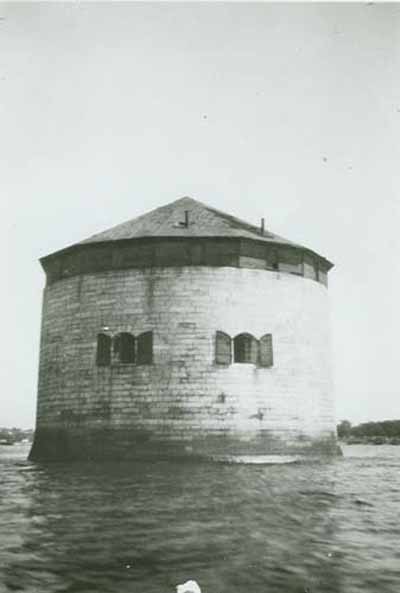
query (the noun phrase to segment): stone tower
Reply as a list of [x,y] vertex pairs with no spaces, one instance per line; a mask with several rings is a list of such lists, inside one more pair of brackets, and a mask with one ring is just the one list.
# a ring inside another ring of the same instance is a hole
[[124,459],[154,457],[204,457],[335,453],[336,445],[330,368],[327,275],[333,264],[313,251],[254,226],[188,198],[183,198],[41,259],[47,280],[44,292],[40,356],[37,426],[30,459]]

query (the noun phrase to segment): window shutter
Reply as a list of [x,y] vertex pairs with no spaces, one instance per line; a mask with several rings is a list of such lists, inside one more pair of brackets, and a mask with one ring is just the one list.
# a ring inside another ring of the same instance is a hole
[[229,335],[220,331],[216,331],[216,364],[228,365],[231,364],[231,339]]
[[111,337],[105,334],[98,334],[97,339],[97,343],[96,364],[99,366],[106,366],[110,365],[111,359]]
[[252,336],[251,335],[250,350],[250,360],[253,364],[257,365],[259,356],[259,344],[257,339]]
[[113,338],[113,351],[114,355],[119,356],[121,343],[120,337],[120,333]]
[[142,334],[138,336],[137,359],[138,364],[152,364],[153,360],[153,331],[142,333]]
[[269,367],[273,366],[273,355],[272,338],[272,334],[265,334],[260,340],[259,345],[259,365],[263,367]]

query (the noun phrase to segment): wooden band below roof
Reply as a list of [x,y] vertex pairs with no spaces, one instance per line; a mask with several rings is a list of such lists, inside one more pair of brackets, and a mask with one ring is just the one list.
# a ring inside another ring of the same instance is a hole
[[261,269],[298,275],[315,280],[327,285],[327,273],[332,266],[328,261],[305,249],[283,245],[239,239],[204,238],[200,239],[152,238],[89,244],[79,244],[68,249],[52,254],[41,259],[49,284],[68,277],[90,273],[137,268],[199,266],[226,267],[236,267],[252,269]]

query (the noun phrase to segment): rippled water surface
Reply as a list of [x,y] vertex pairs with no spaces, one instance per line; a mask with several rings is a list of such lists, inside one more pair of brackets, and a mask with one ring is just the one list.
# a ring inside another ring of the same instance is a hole
[[125,464],[36,464],[26,461],[27,446],[4,447],[0,448],[0,591],[25,591],[31,593],[75,592],[90,593],[174,593],[176,584],[192,578],[199,582],[204,593],[337,593],[398,593],[400,589],[400,447],[351,446],[344,449],[345,457],[332,462],[291,465],[243,465],[159,463]]

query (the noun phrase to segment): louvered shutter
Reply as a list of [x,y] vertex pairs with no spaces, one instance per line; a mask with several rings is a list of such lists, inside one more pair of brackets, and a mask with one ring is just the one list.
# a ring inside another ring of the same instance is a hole
[[218,364],[227,365],[231,364],[231,339],[229,335],[220,331],[216,331],[216,363]]
[[149,332],[142,333],[142,334],[138,336],[138,341],[137,354],[138,364],[152,364],[153,360],[153,334],[150,330]]
[[273,355],[272,338],[272,334],[266,334],[260,339],[259,344],[259,365],[263,367],[269,367],[273,366]]
[[257,365],[259,356],[259,344],[257,339],[252,336],[250,338],[250,362],[256,365]]
[[120,336],[120,334],[117,335],[113,337],[113,351],[114,355],[119,356],[121,343]]
[[106,366],[110,365],[111,359],[111,337],[105,334],[98,334],[97,339],[97,343],[96,364],[99,366]]

